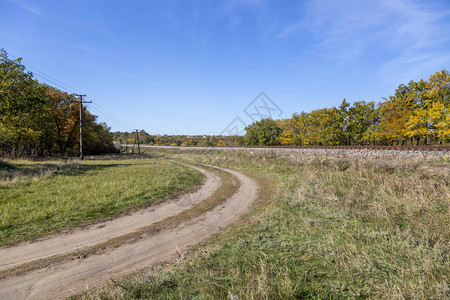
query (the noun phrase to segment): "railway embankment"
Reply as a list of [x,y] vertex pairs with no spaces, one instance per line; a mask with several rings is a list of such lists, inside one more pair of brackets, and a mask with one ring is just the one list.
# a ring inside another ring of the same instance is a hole
[[199,150],[208,151],[212,150],[235,151],[266,152],[274,154],[280,154],[292,156],[302,155],[319,156],[330,156],[340,158],[345,158],[349,157],[375,159],[427,159],[446,158],[450,157],[450,148],[446,147],[366,147],[358,147],[354,146],[350,147],[335,147],[331,146],[321,147],[183,147],[142,145],[142,147],[149,148],[160,148],[184,150]]

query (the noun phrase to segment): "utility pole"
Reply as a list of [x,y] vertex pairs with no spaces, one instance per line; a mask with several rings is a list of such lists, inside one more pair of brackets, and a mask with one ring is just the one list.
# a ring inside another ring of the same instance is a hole
[[72,101],[80,104],[79,110],[80,124],[80,160],[83,160],[83,120],[82,115],[83,103],[92,103],[92,101],[83,101],[83,97],[86,97],[86,95],[82,95],[76,94],[76,96],[80,97],[80,100],[78,101]]
[[135,129],[136,134],[136,138],[138,147],[138,152],[140,155],[140,148],[139,133],[139,129]]

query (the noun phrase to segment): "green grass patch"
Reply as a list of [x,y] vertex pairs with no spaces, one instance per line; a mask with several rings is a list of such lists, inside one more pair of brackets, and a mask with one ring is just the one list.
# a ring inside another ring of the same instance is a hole
[[133,209],[153,204],[168,196],[183,192],[188,188],[201,183],[203,176],[197,171],[165,159],[149,158],[150,159],[106,160],[85,161],[81,163],[42,162],[10,162],[21,175],[13,180],[6,179],[7,183],[0,188],[0,245],[37,238],[66,229],[124,213]]
[[325,158],[319,157],[274,157],[263,153],[206,151],[202,152],[190,152],[165,151],[184,158],[229,167],[241,168],[259,180],[261,189],[258,203],[242,222],[200,246],[186,256],[180,256],[176,262],[132,274],[113,284],[81,297],[88,299],[177,299],[181,298],[210,299],[352,299],[360,298],[383,299],[446,299],[450,297],[450,228],[450,167],[442,161],[393,161]]
[[101,253],[109,249],[118,247],[123,244],[131,240],[135,241],[148,235],[163,230],[167,230],[182,222],[198,217],[224,202],[235,193],[239,187],[239,183],[233,175],[227,172],[215,168],[204,166],[199,167],[206,169],[220,177],[221,181],[220,187],[208,198],[196,204],[192,207],[176,215],[168,217],[163,220],[129,233],[115,237],[105,242],[99,244],[69,253],[61,255],[57,255],[28,263],[0,272],[0,279],[10,276],[15,276],[22,275],[29,272],[75,259],[80,256],[89,256]]

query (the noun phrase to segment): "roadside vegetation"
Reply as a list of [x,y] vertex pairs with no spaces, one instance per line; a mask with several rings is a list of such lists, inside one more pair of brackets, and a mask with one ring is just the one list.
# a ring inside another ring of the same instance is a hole
[[314,156],[292,157],[275,156],[268,152],[192,151],[159,150],[177,157],[241,170],[257,179],[261,188],[258,201],[249,213],[241,221],[195,249],[171,262],[130,275],[80,297],[84,299],[174,299],[185,298],[208,299],[291,299],[295,298],[318,299],[354,298],[391,299],[445,299],[450,297],[450,210],[450,164],[443,160],[391,161],[334,158]]
[[32,239],[91,222],[118,215],[129,211],[133,209],[153,204],[169,196],[183,192],[187,189],[200,184],[203,178],[200,173],[192,169],[162,158],[148,158],[142,159],[86,160],[82,162],[77,161],[49,160],[35,162],[31,161],[17,161],[3,162],[0,166],[0,245],[10,244],[20,241]]

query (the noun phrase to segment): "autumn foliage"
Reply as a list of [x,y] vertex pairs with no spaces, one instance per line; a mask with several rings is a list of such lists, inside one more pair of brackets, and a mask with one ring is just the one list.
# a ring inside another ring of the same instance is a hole
[[[313,145],[419,145],[450,144],[450,74],[446,69],[431,76],[427,81],[411,82],[399,85],[394,94],[378,103],[371,101],[357,101],[351,104],[345,98],[338,107],[316,109],[310,112],[294,113],[291,118],[278,120],[266,119],[256,121],[245,128],[246,136],[170,135],[150,135],[143,130],[139,134],[141,143],[156,145],[193,146],[236,146]],[[135,133],[121,132],[114,132],[114,138],[117,142],[131,144],[135,142]]]
[[394,95],[377,104],[375,102],[357,101],[351,105],[344,99],[339,107],[323,108],[308,112],[295,113],[291,118],[276,121],[281,130],[278,134],[267,121],[256,122],[246,128],[246,139],[248,145],[273,145],[279,143],[283,145],[417,145],[448,144],[450,140],[450,74],[446,69],[431,76],[427,81],[421,80],[417,82],[411,81],[407,85],[401,84],[396,90]]
[[[193,136],[179,135],[150,135],[143,130],[139,134],[141,143],[156,145],[195,146],[238,146],[311,145],[419,145],[450,144],[450,72],[443,70],[431,76],[427,81],[411,82],[399,85],[394,94],[378,103],[371,101],[357,101],[351,104],[345,98],[338,107],[316,109],[310,112],[294,113],[291,118],[278,120],[266,119],[256,121],[245,128],[246,136],[219,136],[197,135]],[[114,132],[114,138],[117,142],[131,144],[135,142],[135,133],[121,132]]]
[[[14,60],[9,59],[5,51],[1,50],[0,55],[0,157],[35,157],[53,155],[74,155],[78,153],[79,129],[79,106],[74,95],[70,95],[47,85],[39,83],[34,79],[32,73],[27,72],[20,59]],[[95,154],[115,151],[112,135],[105,123],[96,123],[96,116],[92,115],[87,109],[83,108],[84,133],[83,140],[85,145],[84,150],[86,154]]]

